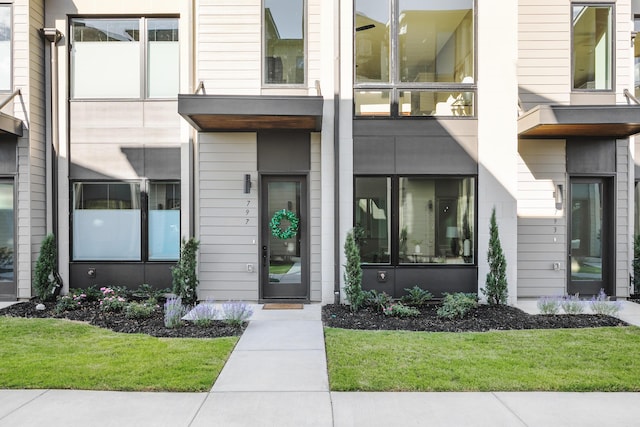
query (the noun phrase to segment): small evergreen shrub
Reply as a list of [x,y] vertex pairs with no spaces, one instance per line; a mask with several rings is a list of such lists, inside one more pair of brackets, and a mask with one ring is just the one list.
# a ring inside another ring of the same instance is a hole
[[416,285],[412,288],[407,288],[403,289],[408,293],[401,298],[401,301],[403,304],[415,307],[421,307],[427,304],[433,299],[433,295],[427,290],[425,290]]
[[610,301],[610,297],[608,297],[603,289],[601,289],[598,295],[593,298],[590,302],[590,307],[594,314],[598,314],[612,316],[616,316],[622,307],[620,301]]
[[42,242],[39,255],[36,262],[33,280],[33,286],[37,297],[42,301],[54,301],[60,290],[62,285],[59,280],[57,272],[57,255],[55,243],[55,238],[53,234],[48,234]]
[[369,291],[363,291],[364,295],[364,299],[363,306],[366,306],[378,312],[382,312],[392,304],[393,298],[385,292],[379,292],[375,290],[371,290]]
[[347,262],[345,266],[344,280],[345,284],[344,290],[350,305],[352,311],[358,311],[365,304],[365,294],[362,288],[362,274],[360,253],[354,233],[352,229],[347,235],[345,241],[344,250]]
[[583,313],[584,309],[583,303],[579,298],[578,294],[573,295],[568,295],[563,298],[560,302],[562,308],[566,314],[578,314]]
[[399,302],[400,303],[395,303],[391,304],[383,309],[383,314],[387,316],[398,317],[402,318],[407,317],[415,317],[421,314],[417,308],[405,305]]
[[253,313],[253,311],[250,306],[246,303],[242,301],[228,301],[222,305],[222,320],[226,323],[232,326],[236,327],[240,327],[244,322],[250,318]]
[[176,295],[180,297],[185,304],[195,304],[197,300],[197,287],[199,283],[197,275],[197,251],[200,243],[192,237],[188,240],[183,240],[181,245],[180,258],[176,265],[172,269],[172,292]]
[[149,300],[150,301],[140,303],[138,302],[132,302],[128,303],[125,307],[125,317],[132,319],[145,319],[151,317],[156,307],[155,301]]
[[478,306],[477,295],[473,293],[465,293],[459,292],[454,294],[445,293],[442,306],[438,308],[437,313],[439,317],[450,319],[458,318],[462,318],[472,309]]
[[487,254],[488,262],[490,271],[487,274],[485,287],[481,289],[483,294],[486,296],[489,304],[494,305],[505,304],[508,296],[508,286],[506,274],[506,259],[502,250],[499,235],[499,231],[496,219],[495,211],[495,207],[493,207],[490,223],[490,237],[489,246]]
[[560,300],[556,297],[550,297],[544,296],[546,297],[540,297],[537,301],[537,306],[541,314],[548,315],[555,315],[559,313],[560,307]]
[[165,302],[164,309],[164,321],[165,327],[170,328],[176,328],[182,326],[183,322],[182,317],[184,317],[186,313],[187,309],[183,306],[181,297],[171,297]]

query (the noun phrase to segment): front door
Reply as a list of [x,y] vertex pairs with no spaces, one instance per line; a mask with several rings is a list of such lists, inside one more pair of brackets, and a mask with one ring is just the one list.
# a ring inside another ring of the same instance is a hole
[[261,182],[261,198],[262,202],[261,217],[261,297],[266,300],[273,299],[309,300],[308,261],[308,213],[306,195],[306,176],[263,176]]
[[611,276],[611,269],[613,264],[612,229],[613,202],[610,179],[602,178],[572,178],[570,186],[569,251],[569,277],[567,289],[569,294],[596,295],[603,288],[608,296],[613,294],[613,280]]
[[14,264],[14,237],[15,233],[14,216],[14,187],[13,180],[9,179],[5,180],[0,180],[0,300],[15,300],[17,291],[16,286]]

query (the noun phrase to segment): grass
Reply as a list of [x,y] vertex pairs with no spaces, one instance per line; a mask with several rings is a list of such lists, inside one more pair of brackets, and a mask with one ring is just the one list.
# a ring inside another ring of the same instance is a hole
[[278,264],[270,264],[269,269],[269,273],[272,274],[285,274],[290,270],[294,263],[292,262],[284,262],[286,263]]
[[326,328],[325,333],[330,385],[333,391],[605,391],[640,391],[640,328],[632,327],[502,331],[478,333],[438,333],[391,331],[360,331]]
[[182,339],[156,338],[140,334],[122,334],[81,323],[55,319],[31,319],[0,317],[0,388],[15,388],[113,390],[140,391],[206,391],[211,388],[239,337],[208,339]]

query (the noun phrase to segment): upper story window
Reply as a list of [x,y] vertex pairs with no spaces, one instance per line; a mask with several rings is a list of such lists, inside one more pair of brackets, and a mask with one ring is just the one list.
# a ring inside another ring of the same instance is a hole
[[355,0],[355,32],[354,39],[355,91],[354,96],[357,116],[474,116],[475,80],[475,35],[474,0],[440,1],[436,0]]
[[572,4],[572,42],[573,90],[612,90],[613,82],[613,26],[612,19],[613,5],[585,4]]
[[[634,94],[636,98],[640,97],[640,39],[637,39],[637,35],[634,41]],[[636,16],[634,19],[634,31],[639,32],[640,30],[640,17]]]
[[179,85],[179,55],[178,18],[111,18],[105,19],[83,18],[75,18],[71,20],[72,38],[71,65],[71,97],[75,99],[105,98],[120,99],[177,98]]
[[264,84],[300,85],[305,83],[305,70],[306,66],[305,49],[305,0],[264,0],[264,21],[263,25],[264,33]]
[[7,4],[0,4],[0,91],[11,91],[12,61],[11,46],[12,30],[11,5]]

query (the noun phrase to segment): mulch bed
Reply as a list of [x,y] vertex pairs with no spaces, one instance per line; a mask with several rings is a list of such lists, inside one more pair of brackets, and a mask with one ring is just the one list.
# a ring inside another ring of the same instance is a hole
[[436,313],[438,306],[434,305],[429,305],[421,309],[421,314],[416,317],[401,318],[388,316],[370,309],[365,309],[355,312],[351,312],[349,306],[329,304],[322,308],[322,317],[325,325],[329,327],[348,329],[373,330],[398,330],[444,332],[481,332],[495,330],[543,329],[566,328],[581,328],[615,326],[629,326],[624,321],[610,316],[586,314],[570,315],[531,315],[515,307],[480,305],[461,319],[448,320],[438,317]]
[[221,321],[215,321],[208,327],[197,326],[191,322],[187,322],[182,326],[175,328],[165,328],[164,323],[164,316],[162,308],[156,308],[150,318],[140,319],[128,319],[123,312],[104,312],[99,309],[98,303],[85,303],[78,309],[57,314],[54,310],[56,304],[52,302],[45,302],[46,309],[41,311],[36,310],[37,301],[30,301],[15,304],[0,310],[0,316],[24,317],[29,318],[58,318],[86,322],[92,325],[124,333],[140,333],[158,337],[187,338],[212,338],[232,336],[237,336],[242,334],[244,327],[239,328],[230,326]]

